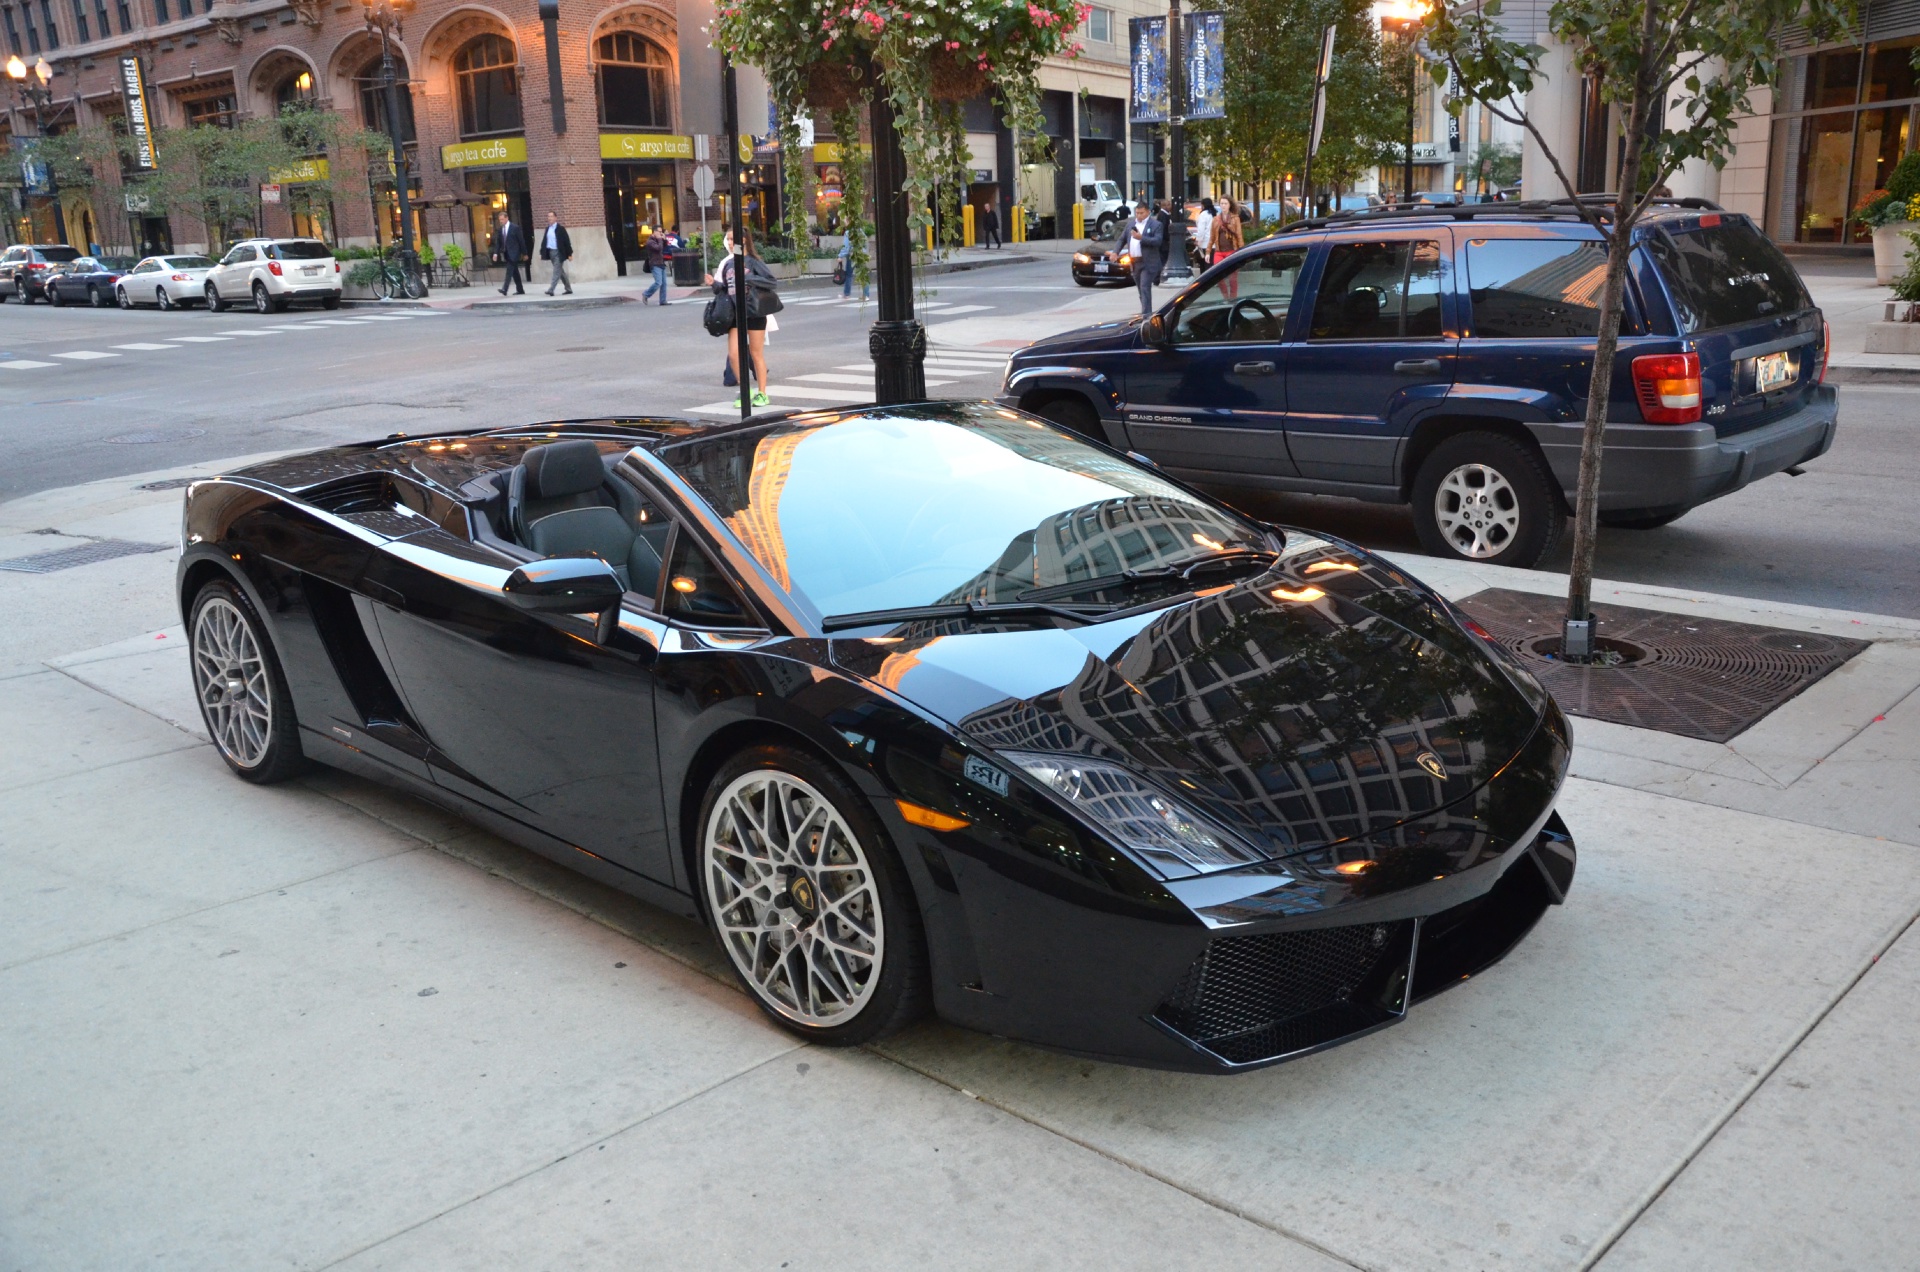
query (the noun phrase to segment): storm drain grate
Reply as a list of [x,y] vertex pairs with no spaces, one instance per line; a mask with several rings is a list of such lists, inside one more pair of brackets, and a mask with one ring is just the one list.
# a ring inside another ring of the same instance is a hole
[[168,551],[168,545],[111,539],[106,539],[21,557],[0,560],[0,571],[45,574],[127,556]]
[[180,477],[169,479],[158,480],[137,485],[136,490],[149,492],[182,489],[198,481],[208,480],[204,477]]
[[1458,603],[1500,642],[1514,649],[1569,714],[1720,743],[1737,735],[1869,646],[1867,641],[1612,605],[1593,605],[1597,637],[1632,652],[1632,660],[1621,666],[1574,666],[1554,660],[1537,647],[1555,645],[1566,610],[1563,597],[1490,588]]

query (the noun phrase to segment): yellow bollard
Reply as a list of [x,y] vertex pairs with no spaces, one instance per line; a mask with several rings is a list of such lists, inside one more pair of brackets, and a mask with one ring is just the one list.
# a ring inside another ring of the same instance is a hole
[[963,246],[972,247],[976,245],[976,210],[973,204],[969,203],[964,205],[962,209],[963,223]]
[[926,247],[929,252],[934,251],[934,228],[930,222],[925,228],[925,235]]
[[1077,240],[1086,239],[1084,206],[1077,202],[1072,205],[1073,229],[1074,238]]
[[1024,243],[1026,239],[1025,210],[1023,206],[1016,204],[1010,208],[1010,219],[1011,241],[1015,243]]

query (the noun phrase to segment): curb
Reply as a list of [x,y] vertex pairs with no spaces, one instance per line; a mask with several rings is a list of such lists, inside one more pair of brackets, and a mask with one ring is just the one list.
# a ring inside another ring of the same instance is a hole
[[1920,385],[1920,368],[1829,365],[1825,379],[1825,383],[1843,386],[1850,385]]

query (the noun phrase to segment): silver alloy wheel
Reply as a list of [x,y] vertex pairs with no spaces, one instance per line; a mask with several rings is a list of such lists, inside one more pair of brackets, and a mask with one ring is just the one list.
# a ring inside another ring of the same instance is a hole
[[243,768],[255,768],[264,760],[272,735],[273,718],[267,667],[253,632],[238,608],[222,596],[207,600],[196,616],[192,650],[195,687],[213,740],[232,761]]
[[1434,514],[1441,532],[1456,551],[1468,558],[1483,559],[1495,556],[1513,544],[1520,522],[1519,495],[1511,483],[1497,470],[1481,463],[1462,464],[1445,475],[1436,488]]
[[812,785],[785,771],[759,768],[734,779],[715,802],[704,835],[702,861],[708,897],[723,944],[736,967],[768,1007],[799,1024],[814,1026],[844,1025],[864,1008],[877,988],[885,952],[885,935],[876,880],[864,849],[837,809]]

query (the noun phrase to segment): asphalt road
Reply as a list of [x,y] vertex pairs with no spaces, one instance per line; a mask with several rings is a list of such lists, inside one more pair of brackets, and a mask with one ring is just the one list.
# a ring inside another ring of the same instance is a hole
[[[281,316],[0,306],[0,502],[44,489],[208,460],[406,432],[594,416],[727,411],[722,347],[700,328],[697,300],[665,310],[629,304],[570,310],[456,311],[403,318],[375,309],[297,310]],[[1919,618],[1920,452],[1910,441],[1920,388],[1845,388],[1836,447],[1799,478],[1773,477],[1654,531],[1603,530],[1598,570],[1602,577]],[[1003,318],[1023,332],[1045,311],[1087,295],[1067,282],[1063,260],[938,277],[921,297],[935,347],[950,349],[928,373],[932,392],[987,397],[997,388],[1004,350],[979,337]],[[819,406],[869,400],[867,337],[873,306],[839,302],[826,289],[794,291],[769,350],[776,406]],[[1418,550],[1407,510],[1335,499],[1220,491],[1261,516],[1339,533],[1372,547]],[[1542,568],[1565,569],[1567,541]]]

